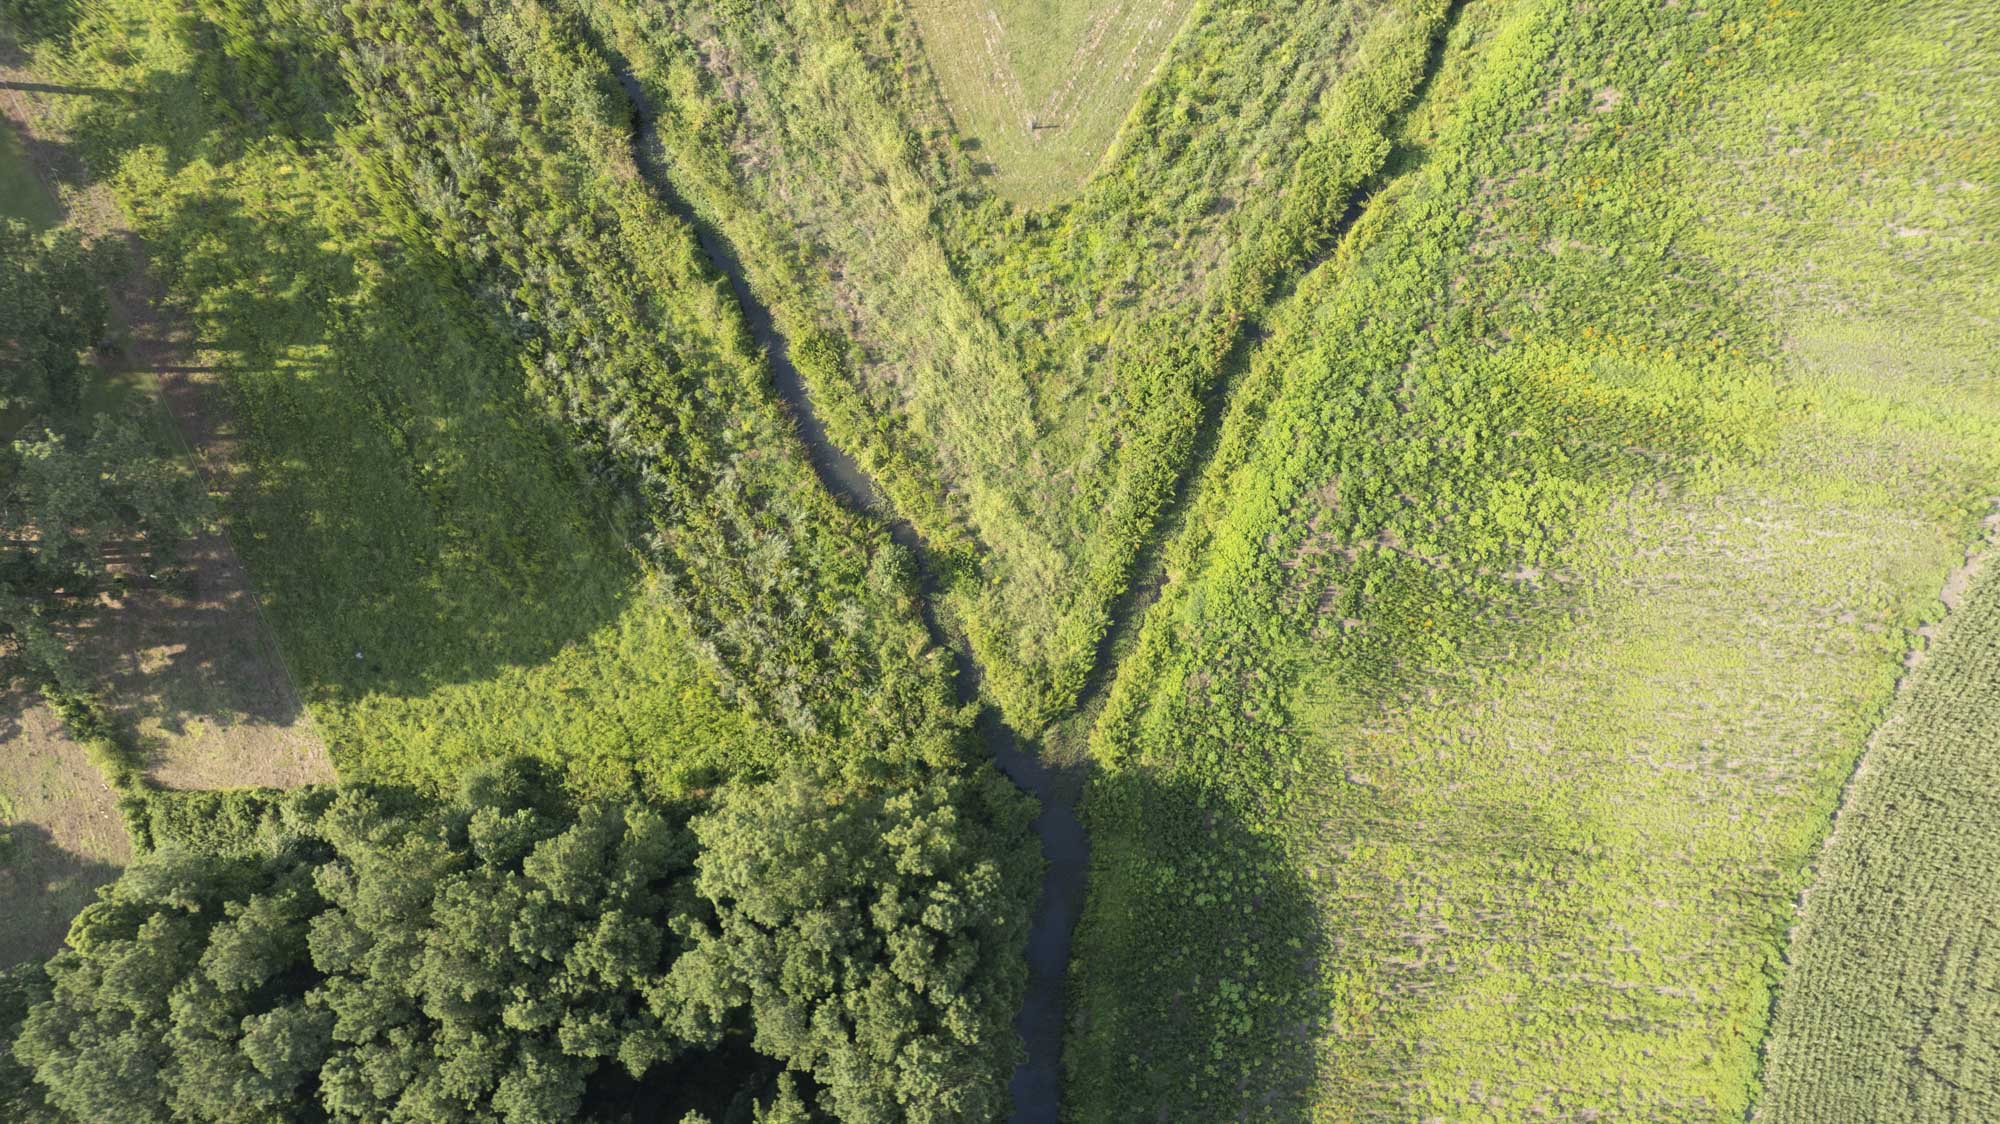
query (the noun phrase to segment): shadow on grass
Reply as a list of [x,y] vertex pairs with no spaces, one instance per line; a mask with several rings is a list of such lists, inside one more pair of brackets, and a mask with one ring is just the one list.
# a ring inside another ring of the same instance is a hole
[[533,405],[523,379],[518,344],[485,309],[456,288],[443,264],[378,243],[357,256],[329,245],[325,228],[284,213],[249,214],[231,198],[205,198],[168,216],[150,238],[203,296],[188,318],[197,342],[140,341],[182,432],[202,452],[212,487],[224,495],[235,547],[256,575],[257,587],[307,696],[427,693],[442,683],[484,680],[503,667],[537,664],[617,617],[635,587],[637,569],[616,534],[623,522],[610,488],[589,477],[555,419]]
[[31,823],[0,823],[0,903],[0,970],[23,962],[44,960],[61,947],[74,916],[95,898],[97,888],[115,879],[121,872],[119,867],[70,852],[57,844],[45,826]]
[[1320,1021],[1333,1005],[1321,982],[1320,961],[1326,954],[1308,887],[1275,839],[1254,830],[1226,793],[1149,768],[1129,767],[1093,775],[1085,805],[1093,846],[1091,894],[1075,938],[1064,1108],[1073,1115],[1136,1121],[1303,1119],[1316,1070],[1315,1045]]
[[[166,189],[129,189],[149,255],[182,304],[169,312],[161,287],[134,279],[129,366],[157,377],[167,409],[221,501],[229,541],[204,535],[182,560],[149,557],[145,573],[182,572],[190,585],[145,599],[158,621],[105,625],[102,631],[152,639],[142,686],[165,708],[150,712],[171,732],[191,720],[289,722],[303,699],[428,694],[441,684],[485,680],[504,667],[538,664],[617,617],[635,591],[638,569],[620,535],[627,513],[573,453],[556,420],[529,400],[518,340],[482,293],[469,292],[446,263],[368,234],[365,203],[350,218],[328,220],[323,199],[341,191],[345,165],[317,157],[344,96],[329,59],[283,39],[245,46],[198,19],[176,29],[196,61],[177,73],[82,59],[50,87],[116,90],[62,112],[72,145],[37,141],[31,158],[70,185],[131,170]],[[258,634],[244,619],[266,615],[286,650],[264,662],[298,688],[234,690],[224,680],[247,673],[240,649]],[[181,690],[157,677],[207,681],[215,690]],[[174,174],[200,162],[220,170],[208,179]]]

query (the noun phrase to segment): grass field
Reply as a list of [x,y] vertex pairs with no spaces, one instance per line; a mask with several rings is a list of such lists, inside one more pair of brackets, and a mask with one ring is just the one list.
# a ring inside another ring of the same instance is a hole
[[1084,4],[1028,0],[921,0],[911,8],[934,79],[952,111],[954,123],[999,195],[1031,206],[1052,203],[1074,191],[1101,164],[1121,125],[1191,8],[1193,0],[1105,0]]
[[[82,15],[69,52],[46,67],[75,86],[129,91],[121,100],[73,99],[66,124],[91,143],[87,156],[127,207],[192,329],[185,362],[219,392],[220,430],[233,449],[217,490],[292,671],[343,776],[447,785],[472,762],[515,751],[559,762],[579,789],[682,790],[798,752],[852,752],[855,761],[947,753],[952,722],[941,656],[926,653],[908,598],[880,530],[857,522],[817,489],[741,338],[740,313],[717,292],[685,229],[627,179],[630,139],[538,83],[566,64],[561,27],[498,7],[479,64],[514,92],[512,167],[488,180],[496,196],[444,200],[396,164],[404,137],[450,126],[467,101],[417,99],[359,61],[382,46],[420,51],[467,28],[402,38],[402,21],[432,17],[390,4],[315,27],[284,6],[183,20],[173,6],[137,1]],[[596,245],[594,254],[549,267],[504,213],[516,206],[572,228],[566,246]],[[497,225],[480,241],[441,234],[468,214]],[[858,678],[898,687],[864,697],[828,680]],[[334,137],[335,119],[374,138]],[[469,249],[513,238],[494,254]],[[524,340],[524,322],[550,333]]]
[[709,5],[587,6],[606,43],[653,90],[677,188],[738,247],[759,292],[808,361],[801,365],[833,438],[855,455],[944,560],[945,603],[983,661],[989,693],[1023,729],[1037,729],[1079,698],[1118,598],[1196,449],[1197,435],[1242,329],[1294,269],[1327,245],[1352,199],[1389,157],[1384,131],[1421,82],[1430,41],[1446,21],[1446,4],[1424,0],[1379,5],[1323,0],[1281,14],[1249,2],[1203,5],[1177,37],[1159,79],[1137,99],[1114,159],[1065,205],[1028,211],[993,195],[951,131],[951,116],[906,53],[916,33],[898,6],[867,4],[820,11],[718,10]]
[[1775,1121],[1870,1120],[1952,1121],[1990,1119],[2000,1113],[2000,842],[1990,828],[2000,817],[2000,630],[2000,587],[1990,571],[1946,621],[1870,744],[1866,759],[1850,787],[1790,944],[1788,969],[1775,1013],[1756,1118]]
[[1078,954],[1071,1104],[1080,1120],[1194,1111],[1207,1118],[1734,1119],[1752,1102],[1764,1024],[1793,903],[1840,790],[1944,581],[2000,489],[2000,385],[1992,366],[1992,211],[1977,186],[1993,174],[1985,80],[1992,18],[1969,5],[1855,6],[1811,20],[1760,4],[1679,16],[1643,5],[1472,5],[1460,19],[1426,102],[1404,128],[1405,171],[1375,197],[1345,244],[1269,323],[1166,568],[1172,579],[1120,673],[1091,741],[1105,772],[1088,807],[1098,850]]

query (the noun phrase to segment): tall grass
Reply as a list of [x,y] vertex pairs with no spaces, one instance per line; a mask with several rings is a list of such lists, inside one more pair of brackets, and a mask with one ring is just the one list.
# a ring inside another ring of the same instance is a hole
[[[1537,1113],[1641,1119],[1739,1119],[1754,1092],[1758,1043],[1793,899],[1843,779],[1895,679],[1901,656],[2000,478],[2000,386],[1960,343],[1991,331],[1969,313],[1992,287],[1964,253],[1993,233],[1970,190],[1925,195],[1921,183],[1978,183],[1976,151],[1942,142],[1893,171],[1868,162],[1873,146],[1913,129],[1976,129],[1979,64],[1958,75],[1913,65],[1976,33],[1911,6],[1807,14],[1747,5],[1696,16],[1619,4],[1472,6],[1454,29],[1440,69],[1395,140],[1404,152],[1340,249],[1285,305],[1250,361],[1134,652],[1121,666],[1091,740],[1103,772],[1086,804],[1099,855],[1078,944],[1071,1097],[1078,1118],[1168,1112],[1211,1118],[1510,1119]],[[1936,239],[1922,248],[1887,241],[1869,223],[1916,203]],[[1926,96],[1892,105],[1837,91],[1884,91],[1917,80]],[[1188,794],[1178,802],[1134,801],[1133,785]],[[1217,862],[1213,848],[1227,837],[1252,840]]]

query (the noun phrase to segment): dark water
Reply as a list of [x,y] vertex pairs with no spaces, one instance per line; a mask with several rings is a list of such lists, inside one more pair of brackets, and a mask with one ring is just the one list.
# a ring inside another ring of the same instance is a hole
[[[1030,974],[1024,1005],[1016,1023],[1028,1056],[1011,1080],[1014,1122],[1040,1124],[1058,1120],[1065,983],[1073,930],[1081,910],[1089,842],[1075,810],[1082,779],[1074,770],[1053,768],[1019,738],[992,707],[980,713],[976,731],[1001,771],[1042,805],[1034,824],[1047,864],[1041,902],[1031,923],[1027,951]],[[691,224],[705,253],[730,283],[754,341],[766,351],[777,394],[792,414],[812,466],[827,490],[851,507],[884,520],[893,539],[917,559],[922,615],[933,641],[953,655],[960,702],[973,702],[977,696],[982,671],[970,651],[952,642],[935,616],[936,578],[925,544],[910,524],[891,513],[876,486],[854,459],[830,440],[769,311],[751,291],[735,247],[674,192],[663,167],[652,124],[654,115],[646,90],[627,70],[617,74],[635,109],[635,158],[648,185],[673,212]]]

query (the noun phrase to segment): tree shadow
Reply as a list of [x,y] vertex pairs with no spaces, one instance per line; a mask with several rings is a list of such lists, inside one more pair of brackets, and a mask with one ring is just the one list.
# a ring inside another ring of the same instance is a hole
[[[366,211],[333,220],[282,178],[311,161],[327,176],[347,175],[343,162],[319,159],[346,89],[309,76],[333,63],[296,42],[240,44],[197,19],[183,33],[198,61],[183,73],[95,64],[127,88],[69,112],[67,145],[38,141],[35,162],[73,185],[114,174],[143,145],[145,174],[176,188],[135,199],[144,247],[189,299],[175,307],[143,276],[126,286],[131,318],[127,366],[156,376],[164,403],[223,507],[224,533],[199,536],[176,564],[157,551],[135,570],[133,603],[148,619],[102,623],[98,631],[145,642],[146,656],[123,661],[141,713],[171,732],[192,721],[289,723],[303,701],[379,693],[425,695],[441,684],[482,680],[507,667],[538,664],[617,617],[637,589],[639,569],[621,535],[619,500],[580,463],[558,421],[529,398],[520,338],[445,262],[356,228]],[[200,161],[225,170],[214,190],[180,188],[170,173]],[[152,578],[162,563],[189,571],[190,588],[166,588]],[[272,625],[285,650],[260,660],[259,615]],[[236,177],[261,177],[255,214],[246,208]]]
[[34,82],[0,80],[0,89],[17,90],[34,93],[88,96],[116,96],[129,92],[115,88]]
[[0,674],[0,744],[9,743],[25,733],[21,719],[28,706],[32,705],[33,697],[24,684]]
[[1066,1054],[1066,1107],[1117,1105],[1120,1120],[1304,1119],[1316,1070],[1316,1040],[1335,1004],[1320,966],[1327,953],[1308,884],[1276,838],[1255,829],[1229,792],[1163,770],[1134,766],[1097,772],[1090,780],[1084,807],[1092,841],[1089,899],[1077,930]]
[[366,260],[326,246],[327,230],[282,214],[248,215],[234,199],[214,198],[168,217],[154,237],[184,273],[213,278],[198,307],[183,310],[194,339],[139,341],[180,429],[199,450],[212,488],[224,495],[231,540],[256,577],[258,597],[224,565],[196,566],[209,595],[196,598],[184,623],[202,625],[203,605],[236,605],[269,613],[307,697],[372,693],[423,694],[443,683],[484,680],[503,667],[539,663],[615,618],[636,587],[637,567],[615,533],[617,502],[577,461],[559,422],[530,402],[516,341],[450,281],[444,264],[378,244]]
[[[693,1114],[717,1124],[752,1124],[757,1106],[769,1105],[786,1065],[755,1050],[751,1043],[751,1031],[746,1023],[730,1030],[719,1047],[688,1052],[670,1062],[656,1065],[636,1081],[617,1064],[603,1065],[591,1076],[583,1107],[583,1118],[626,1124],[645,1122],[676,1124]],[[806,1078],[808,1104],[814,1087]]]
[[7,904],[0,912],[0,970],[23,962],[45,960],[61,947],[75,915],[96,898],[97,890],[121,874],[119,867],[64,850],[44,826],[32,823],[0,823],[0,900]]

